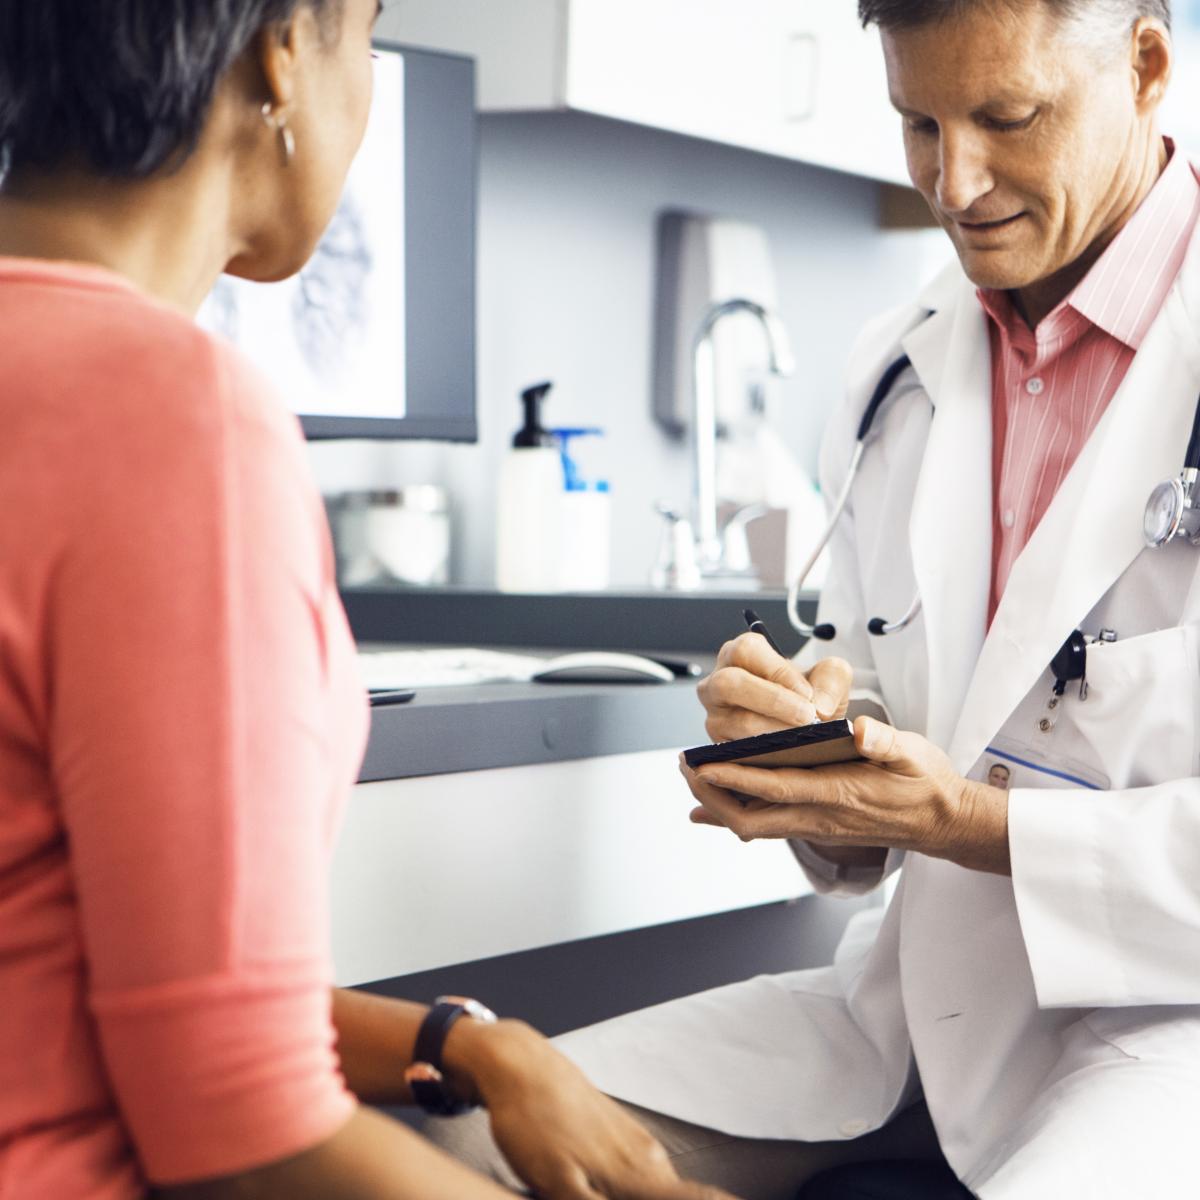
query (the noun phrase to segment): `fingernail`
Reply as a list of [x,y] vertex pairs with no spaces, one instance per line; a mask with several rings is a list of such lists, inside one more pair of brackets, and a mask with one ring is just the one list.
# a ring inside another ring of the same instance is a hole
[[880,731],[878,725],[873,721],[866,721],[863,726],[862,743],[863,750],[869,753],[877,749],[880,742]]
[[820,691],[816,691],[813,697],[813,703],[818,713],[824,715],[829,715],[836,711],[837,706],[832,696]]

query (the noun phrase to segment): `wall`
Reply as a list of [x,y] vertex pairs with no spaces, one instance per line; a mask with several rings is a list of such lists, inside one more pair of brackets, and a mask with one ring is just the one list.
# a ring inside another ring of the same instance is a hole
[[690,478],[686,448],[666,438],[651,417],[655,216],[666,206],[723,213],[757,222],[767,230],[776,260],[782,313],[802,366],[781,388],[775,424],[802,462],[812,469],[823,422],[840,389],[847,356],[857,330],[869,315],[911,296],[948,253],[940,232],[882,232],[877,223],[878,188],[868,181],[757,154],[580,114],[487,115],[481,119],[478,397],[481,437],[477,446],[350,444],[313,446],[313,463],[324,491],[434,480],[447,484],[456,505],[454,580],[489,584],[493,570],[493,501],[500,458],[518,418],[517,391],[544,377],[557,383],[547,415],[555,424],[596,423],[607,428],[614,501],[614,584],[644,585],[655,553],[659,521],[651,507],[659,498],[685,504]]

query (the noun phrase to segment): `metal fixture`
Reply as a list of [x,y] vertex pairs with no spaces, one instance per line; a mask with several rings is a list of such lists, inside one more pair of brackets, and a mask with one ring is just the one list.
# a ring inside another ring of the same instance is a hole
[[693,342],[693,371],[691,435],[693,465],[692,518],[695,534],[698,565],[702,574],[710,576],[721,575],[728,568],[717,520],[716,471],[716,447],[717,405],[713,337],[713,329],[727,316],[743,312],[755,318],[763,329],[768,357],[767,367],[769,374],[785,377],[794,373],[795,365],[787,335],[777,316],[763,305],[743,297],[735,297],[712,305],[704,313]]
[[664,503],[660,501],[654,508],[665,520],[657,560],[651,576],[651,586],[659,590],[689,591],[697,589],[701,584],[700,573],[695,558],[695,538],[690,521]]

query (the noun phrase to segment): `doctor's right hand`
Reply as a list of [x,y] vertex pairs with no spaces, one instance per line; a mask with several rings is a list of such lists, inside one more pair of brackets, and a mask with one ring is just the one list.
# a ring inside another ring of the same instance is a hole
[[705,728],[711,742],[726,741],[842,717],[846,713],[853,674],[850,664],[839,658],[821,659],[806,675],[793,662],[777,653],[759,633],[747,632],[721,646],[714,672],[698,684],[698,695],[707,712]]

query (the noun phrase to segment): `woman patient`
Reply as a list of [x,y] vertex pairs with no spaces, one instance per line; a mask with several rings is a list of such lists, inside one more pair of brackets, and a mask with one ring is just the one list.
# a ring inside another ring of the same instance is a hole
[[326,889],[331,838],[357,772],[368,721],[318,498],[308,477],[296,422],[232,348],[200,331],[190,318],[222,272],[275,281],[301,268],[332,214],[369,111],[373,0],[0,0],[0,711],[0,1193],[25,1200],[126,1200],[138,1196],[480,1199],[509,1194],[364,1105],[419,1102],[439,1110],[483,1102],[511,1163],[539,1197],[715,1198],[717,1192],[679,1181],[658,1144],[529,1028],[454,1000],[430,1009],[332,989]]

